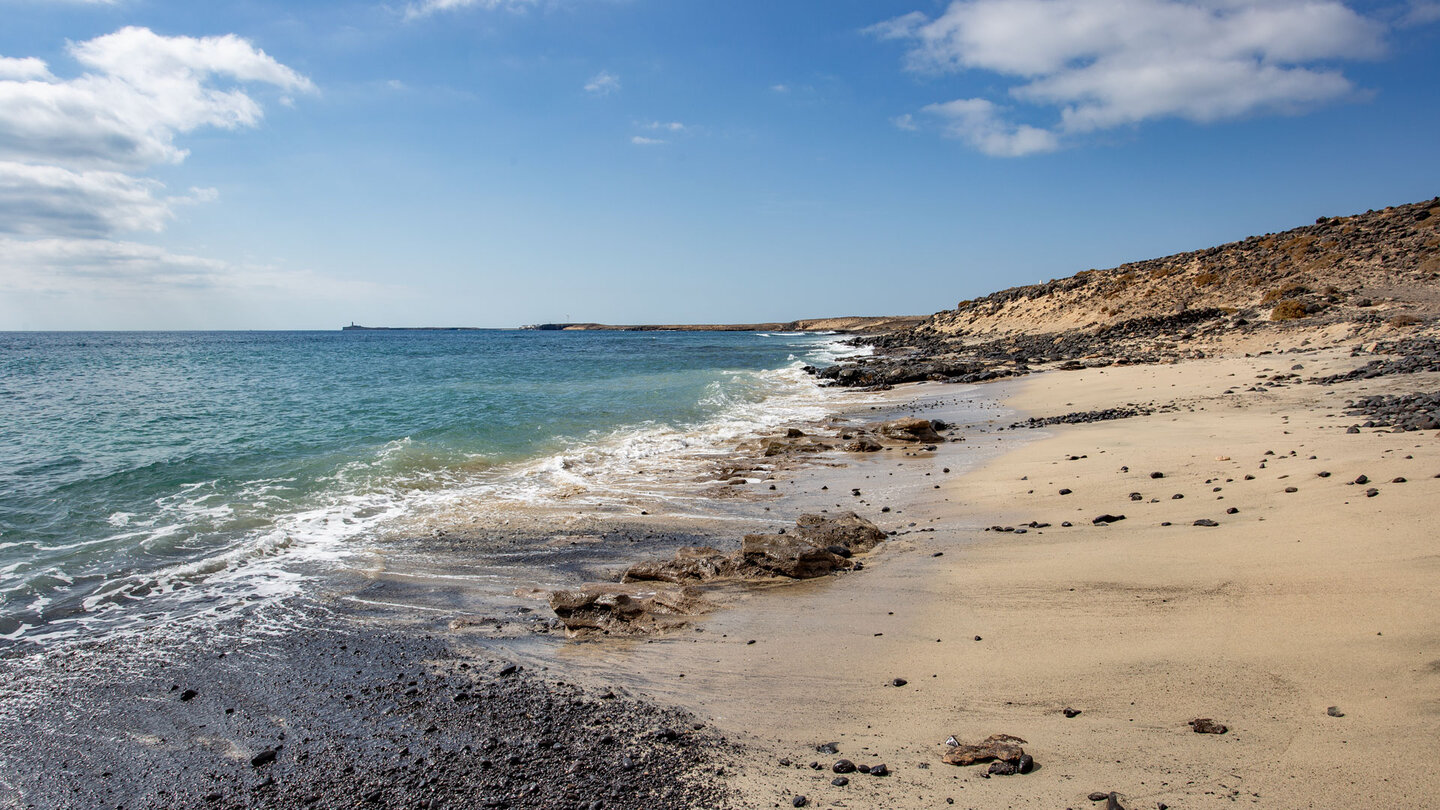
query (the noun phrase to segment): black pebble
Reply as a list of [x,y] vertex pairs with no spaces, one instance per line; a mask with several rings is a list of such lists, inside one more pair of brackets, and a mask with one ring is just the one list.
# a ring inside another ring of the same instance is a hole
[[842,776],[836,776],[831,782],[832,785],[842,787],[848,785],[849,781],[848,777]]
[[797,808],[806,806],[808,803],[808,798],[802,795],[797,795],[792,800],[792,805]]
[[857,769],[854,763],[847,759],[839,759],[832,766],[832,771],[837,774],[846,774],[854,772]]
[[250,762],[253,767],[257,768],[275,761],[278,755],[277,751],[273,749],[267,749],[257,754],[251,758]]
[[903,678],[896,678],[891,681],[893,686],[897,687],[901,687],[905,686],[909,682]]

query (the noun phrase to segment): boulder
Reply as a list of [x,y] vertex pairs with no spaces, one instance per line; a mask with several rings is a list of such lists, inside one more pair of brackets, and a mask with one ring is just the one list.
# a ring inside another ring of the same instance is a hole
[[724,553],[712,547],[681,547],[671,560],[647,560],[632,565],[623,575],[622,582],[656,581],[680,584],[704,582],[738,575],[739,563],[737,555]]
[[615,635],[644,634],[683,625],[689,617],[707,612],[714,606],[694,589],[689,587],[645,589],[622,585],[590,585],[577,590],[555,591],[549,595],[549,605],[571,635],[593,632]]
[[871,436],[860,436],[844,445],[843,449],[848,452],[876,452],[882,450],[883,446]]
[[838,514],[804,514],[796,520],[796,533],[802,539],[820,548],[838,545],[859,553],[867,552],[886,539],[887,535],[872,523],[852,511]]
[[918,418],[903,418],[882,423],[876,426],[876,430],[882,435],[895,440],[914,443],[937,443],[943,441],[942,437],[937,433],[931,421]]
[[833,445],[827,443],[811,437],[802,435],[798,437],[791,436],[781,437],[769,437],[760,440],[760,452],[765,457],[771,457],[779,455],[820,453],[834,449]]
[[1012,763],[1018,763],[1025,753],[1021,745],[1026,740],[1007,734],[995,734],[978,743],[970,744],[961,743],[954,746],[944,756],[942,761],[948,764],[964,766],[988,761],[997,760]]
[[743,537],[741,552],[743,571],[747,576],[777,576],[798,579],[807,579],[826,575],[838,569],[848,568],[850,564],[843,558],[796,535],[786,534],[754,534]]

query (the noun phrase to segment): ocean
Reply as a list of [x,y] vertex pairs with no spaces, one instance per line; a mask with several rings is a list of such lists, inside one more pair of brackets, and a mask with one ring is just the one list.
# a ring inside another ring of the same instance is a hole
[[757,333],[475,331],[239,332],[235,333],[0,333],[0,645],[28,645],[104,636],[285,597],[384,545],[444,533],[449,523],[482,515],[495,525],[536,504],[577,509],[668,502],[703,485],[708,463],[732,453],[737,442],[783,425],[823,418],[844,394],[820,389],[799,369],[852,352],[837,336]]

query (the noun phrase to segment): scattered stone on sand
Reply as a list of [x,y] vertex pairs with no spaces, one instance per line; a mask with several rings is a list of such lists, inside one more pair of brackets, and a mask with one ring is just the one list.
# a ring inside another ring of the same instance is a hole
[[1061,709],[1062,714],[1067,718],[1073,718],[1082,713],[1082,711],[1068,707]]
[[1240,511],[1235,507],[1231,507],[1226,509],[1226,514],[1236,514]]
[[1369,483],[1369,479],[1367,475],[1361,474],[1352,481],[1356,485],[1363,485]]
[[848,774],[856,771],[856,767],[854,763],[847,759],[839,759],[831,767],[832,772],[839,774]]
[[942,761],[950,765],[965,766],[995,760],[1016,763],[1026,754],[1021,745],[1027,742],[1023,739],[1006,733],[992,735],[977,743],[971,744],[962,743],[953,747],[944,756]]
[[1097,525],[1101,525],[1108,524],[1126,519],[1125,515],[1102,514],[1096,517],[1092,520],[1092,524]]
[[908,681],[903,678],[895,678],[891,681],[891,685],[895,687],[902,687],[907,685]]
[[808,806],[808,798],[803,795],[796,795],[792,800],[792,806],[797,808]]
[[1193,526],[1206,527],[1217,527],[1221,524],[1211,519],[1199,519],[1193,522]]
[[1345,713],[1337,706],[1331,706],[1327,708],[1326,712],[1328,716],[1337,718],[1344,717]]
[[1368,488],[1365,493],[1366,497],[1372,498],[1378,496],[1380,493],[1378,489],[1374,488]]
[[1187,722],[1195,733],[1204,734],[1224,734],[1228,732],[1228,727],[1209,718],[1197,718]]
[[251,758],[250,763],[253,768],[258,768],[271,763],[275,762],[278,756],[278,751],[274,749],[267,749],[258,753]]
[[1165,477],[1163,472],[1156,471],[1150,473],[1149,476],[1152,479],[1160,479]]

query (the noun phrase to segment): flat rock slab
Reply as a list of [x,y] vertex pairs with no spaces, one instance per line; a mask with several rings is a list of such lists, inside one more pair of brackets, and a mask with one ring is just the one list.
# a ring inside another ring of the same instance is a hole
[[994,734],[977,743],[971,744],[962,743],[952,747],[941,760],[947,764],[962,766],[997,760],[1017,763],[1026,754],[1021,746],[1026,740],[1007,734]]
[[588,585],[580,589],[551,592],[549,598],[550,606],[570,634],[593,632],[615,635],[626,635],[650,633],[683,624],[687,618],[707,612],[715,606],[695,589],[686,587],[643,589],[630,585]]

